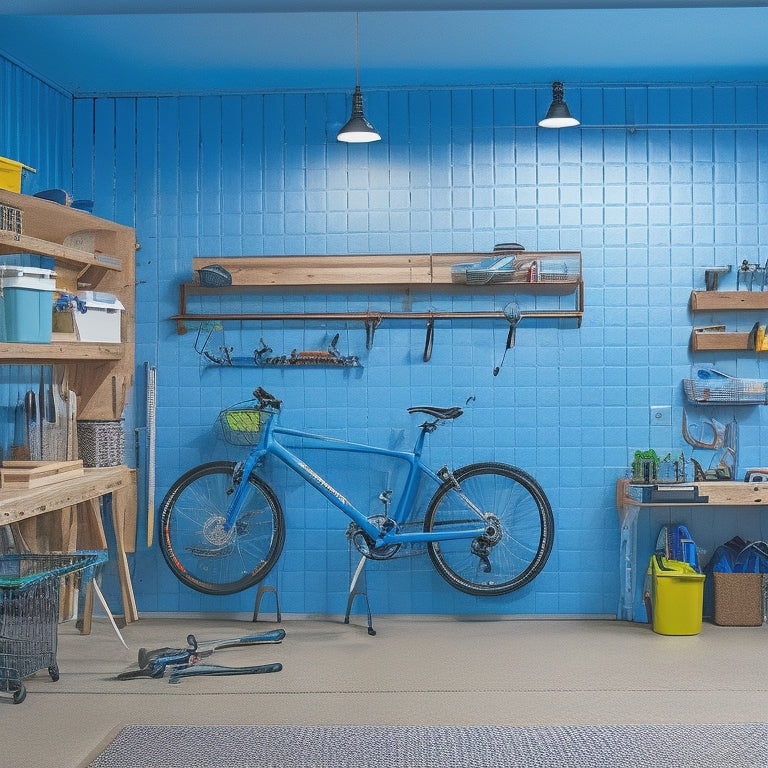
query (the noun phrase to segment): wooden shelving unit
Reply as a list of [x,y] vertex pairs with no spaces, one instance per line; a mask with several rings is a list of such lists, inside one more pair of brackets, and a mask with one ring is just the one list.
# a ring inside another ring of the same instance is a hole
[[559,296],[574,295],[573,309],[522,312],[523,317],[574,318],[580,324],[583,316],[584,290],[581,268],[581,254],[577,251],[520,252],[532,260],[568,259],[578,264],[578,269],[560,279],[530,281],[524,280],[483,284],[455,283],[451,269],[456,264],[476,262],[485,258],[504,255],[497,253],[470,253],[326,256],[236,257],[231,258],[199,257],[193,259],[194,272],[213,264],[220,265],[232,275],[232,285],[220,287],[206,287],[194,282],[179,285],[179,312],[170,319],[177,321],[177,333],[186,333],[186,323],[219,320],[261,321],[270,320],[352,320],[377,325],[384,319],[489,318],[504,318],[502,311],[456,311],[400,312],[382,311],[327,313],[245,313],[189,312],[187,298],[265,292],[299,286],[308,292],[321,293],[393,289],[409,291],[434,290],[443,293],[477,293],[502,292],[507,295],[518,293],[535,293]]
[[[121,303],[121,343],[81,342],[73,336],[43,344],[0,342],[0,365],[62,365],[70,388],[77,394],[77,420],[120,420],[134,374],[135,284],[135,230],[57,203],[0,189],[0,204],[21,210],[21,232],[0,231],[0,258],[29,253],[54,260],[57,289],[75,294],[83,283],[91,290],[114,294]],[[136,472],[125,466],[86,469],[85,477],[49,485],[42,489],[10,490],[0,489],[0,525],[12,525],[15,538],[32,551],[44,552],[59,549],[105,549],[106,543],[98,509],[98,497],[113,494],[113,522],[118,545],[118,570],[126,621],[138,618],[124,552],[132,547],[124,541],[124,530],[130,530],[136,519]]]
[[[741,311],[753,311],[768,310],[768,291],[692,291],[690,301],[690,312]],[[696,351],[749,351],[749,332],[715,331],[701,331],[694,328],[691,337],[691,350]]]

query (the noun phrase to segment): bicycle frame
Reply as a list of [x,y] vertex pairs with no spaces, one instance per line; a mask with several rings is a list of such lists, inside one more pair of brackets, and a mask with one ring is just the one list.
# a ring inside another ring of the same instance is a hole
[[[405,543],[422,543],[447,540],[472,539],[486,533],[486,524],[482,513],[457,487],[456,490],[478,522],[476,526],[437,532],[400,532],[397,527],[406,521],[414,507],[420,479],[425,475],[439,487],[446,481],[421,462],[424,441],[428,430],[422,427],[413,451],[400,451],[357,443],[280,426],[276,413],[264,426],[258,442],[242,466],[242,478],[229,503],[225,525],[227,531],[235,524],[250,475],[266,455],[274,456],[296,473],[357,525],[374,541],[376,547]],[[394,512],[389,518],[396,525],[383,531],[318,473],[276,439],[280,435],[309,439],[318,442],[324,450],[351,453],[361,453],[403,460],[408,466],[406,485]]]

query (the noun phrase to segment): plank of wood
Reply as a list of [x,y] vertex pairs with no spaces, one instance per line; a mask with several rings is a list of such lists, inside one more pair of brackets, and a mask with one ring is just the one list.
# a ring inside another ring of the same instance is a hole
[[0,525],[14,523],[26,518],[40,515],[95,498],[125,487],[131,480],[130,469],[122,465],[108,468],[86,468],[82,476],[69,481],[33,489],[0,489]]
[[746,351],[748,347],[748,332],[697,332],[694,330],[691,336],[691,347],[693,351],[739,350]]
[[361,256],[302,256],[280,257],[193,257],[193,268],[195,272],[206,265],[219,264],[232,275],[232,285],[264,286],[295,285],[299,286],[316,285],[348,285],[429,283],[431,279],[430,254],[390,255],[371,255]]
[[768,309],[768,291],[692,291],[690,301],[690,307],[692,311],[737,310],[749,310]]
[[83,476],[84,472],[82,460],[74,461],[41,462],[33,461],[9,461],[3,462],[0,472],[0,487],[7,489],[35,488]]

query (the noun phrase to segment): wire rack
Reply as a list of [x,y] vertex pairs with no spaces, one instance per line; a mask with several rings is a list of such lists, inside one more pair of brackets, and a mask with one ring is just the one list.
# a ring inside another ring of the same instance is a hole
[[766,389],[766,381],[762,380],[731,378],[725,379],[683,379],[684,393],[689,401],[699,404],[768,404],[768,393]]

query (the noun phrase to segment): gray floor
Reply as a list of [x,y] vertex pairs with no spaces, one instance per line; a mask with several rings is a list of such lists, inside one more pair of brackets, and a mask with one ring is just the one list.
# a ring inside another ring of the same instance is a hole
[[[374,617],[375,637],[367,634],[363,617],[354,616],[348,626],[339,619],[290,619],[282,622],[191,618],[144,618],[122,630],[130,650],[122,647],[106,619],[96,619],[91,636],[80,636],[72,622],[60,626],[58,660],[62,677],[54,684],[44,670],[25,680],[28,698],[17,706],[0,700],[0,765],[75,768],[86,763],[125,724],[343,724],[500,725],[763,722],[768,718],[766,647],[768,628],[726,628],[705,624],[699,636],[667,637],[654,634],[648,626],[601,620],[475,620],[429,617]],[[228,638],[279,627],[288,633],[282,644],[216,651],[210,662],[234,667],[280,661],[284,670],[270,675],[194,678],[172,686],[166,679],[114,680],[117,673],[135,667],[139,647],[184,646],[190,631],[201,641]]]

